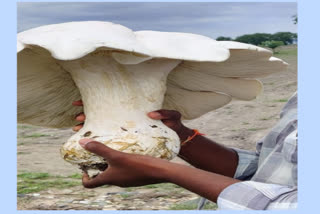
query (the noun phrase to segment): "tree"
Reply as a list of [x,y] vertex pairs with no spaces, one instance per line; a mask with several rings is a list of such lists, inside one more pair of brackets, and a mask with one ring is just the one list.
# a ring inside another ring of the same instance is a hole
[[284,45],[284,42],[282,41],[276,41],[273,40],[269,41],[265,41],[261,43],[261,45],[269,48],[272,48],[273,52],[277,47]]
[[282,41],[285,45],[292,44],[295,39],[296,41],[297,35],[296,33],[286,32],[279,32],[277,33],[276,33],[271,36],[271,40],[278,41]]
[[252,44],[255,45],[260,45],[262,42],[272,40],[271,37],[272,36],[271,34],[263,33],[256,33],[254,34],[248,34],[240,36],[235,39],[235,41],[246,43]]
[[230,37],[228,37],[220,36],[215,39],[218,41],[230,41],[234,40]]

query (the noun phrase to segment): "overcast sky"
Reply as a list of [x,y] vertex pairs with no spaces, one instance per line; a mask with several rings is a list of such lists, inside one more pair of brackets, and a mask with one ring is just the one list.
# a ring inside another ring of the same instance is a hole
[[94,3],[25,3],[19,2],[17,6],[18,17],[17,30],[19,32],[35,27],[43,25],[66,22],[91,20],[108,21],[123,25],[134,30],[150,30],[180,32],[186,32],[200,34],[215,38],[219,36],[228,36],[234,38],[243,34],[260,33],[271,33],[287,31],[292,32],[297,32],[297,26],[292,23],[292,16],[297,14],[297,4],[292,2],[282,3],[181,3],[110,3],[106,2]]

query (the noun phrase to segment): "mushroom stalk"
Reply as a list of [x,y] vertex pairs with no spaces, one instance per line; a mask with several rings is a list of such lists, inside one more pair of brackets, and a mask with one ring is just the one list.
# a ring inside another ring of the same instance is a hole
[[78,164],[92,168],[97,168],[96,166],[104,162],[104,160],[84,150],[78,143],[82,138],[92,138],[114,149],[125,152],[139,154],[145,154],[167,159],[171,159],[178,153],[180,144],[179,139],[176,133],[167,127],[160,121],[156,121],[147,117],[147,113],[162,108],[164,97],[166,90],[166,82],[167,76],[180,62],[179,60],[165,59],[153,59],[137,64],[126,65],[118,63],[112,56],[99,56],[90,54],[80,59],[69,61],[58,61],[64,70],[68,71],[71,75],[80,92],[84,106],[84,111],[86,118],[83,128],[69,139],[62,147],[61,152],[64,159],[72,163]]

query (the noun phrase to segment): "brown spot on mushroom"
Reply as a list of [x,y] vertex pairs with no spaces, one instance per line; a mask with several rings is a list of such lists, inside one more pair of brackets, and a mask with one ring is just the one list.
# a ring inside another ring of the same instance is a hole
[[92,133],[93,132],[89,131],[87,132],[82,136],[86,137],[89,137]]
[[159,127],[155,125],[150,125],[150,127],[155,128]]
[[122,127],[119,127],[124,131],[128,131],[128,130]]

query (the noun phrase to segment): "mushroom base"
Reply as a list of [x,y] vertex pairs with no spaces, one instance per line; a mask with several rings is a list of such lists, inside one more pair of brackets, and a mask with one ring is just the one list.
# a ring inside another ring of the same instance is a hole
[[130,65],[124,65],[119,63],[110,56],[99,55],[95,54],[73,61],[62,61],[59,63],[64,69],[70,73],[80,92],[84,106],[84,111],[86,118],[83,128],[68,140],[61,149],[61,154],[64,159],[71,163],[80,165],[83,170],[92,169],[102,170],[106,162],[101,158],[83,149],[79,144],[79,140],[89,138],[102,143],[113,149],[124,152],[151,156],[170,160],[176,156],[180,148],[180,142],[179,138],[175,132],[166,126],[160,121],[150,119],[147,115],[148,112],[161,109],[166,89],[166,81],[168,73],[180,62],[176,60],[160,59],[152,59],[138,64]]
[[63,158],[68,162],[80,165],[80,169],[99,169],[104,168],[105,160],[83,149],[78,143],[81,139],[90,138],[96,141],[100,142],[109,147],[116,150],[128,153],[146,155],[169,160],[175,157],[179,151],[179,147],[180,141],[176,133],[165,126],[159,121],[150,120],[147,126],[145,122],[134,123],[131,119],[131,121],[124,121],[122,125],[118,126],[117,130],[110,128],[108,128],[101,130],[101,126],[94,131],[93,127],[89,128],[92,131],[88,131],[88,126],[83,128],[76,134],[69,139],[62,147],[60,151]]

